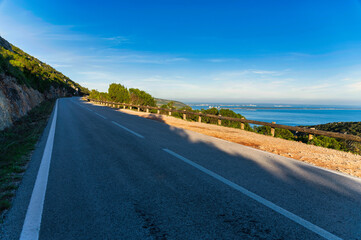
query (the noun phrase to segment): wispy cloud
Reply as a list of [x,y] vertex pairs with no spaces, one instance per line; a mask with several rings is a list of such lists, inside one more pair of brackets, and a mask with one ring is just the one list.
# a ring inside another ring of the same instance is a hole
[[348,87],[350,91],[354,92],[358,92],[361,93],[361,81],[357,81],[359,82],[355,82],[351,84],[347,85],[347,87]]
[[102,38],[105,40],[113,43],[117,45],[118,45],[126,43],[130,43],[131,42],[129,38],[122,36],[113,36],[115,37]]

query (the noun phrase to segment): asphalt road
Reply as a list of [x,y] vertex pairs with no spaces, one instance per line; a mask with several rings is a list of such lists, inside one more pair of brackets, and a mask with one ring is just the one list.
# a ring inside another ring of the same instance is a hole
[[78,98],[58,99],[56,122],[53,130],[54,142],[49,157],[50,165],[44,188],[45,201],[31,211],[30,199],[37,199],[34,185],[39,179],[38,173],[47,141],[52,135],[51,125],[54,119],[54,113],[35,151],[11,209],[1,227],[1,239],[32,239],[35,235],[26,235],[24,219],[28,218],[31,224],[38,213],[40,223],[39,239],[230,239],[361,239],[361,183],[360,179],[329,171],[283,157],[174,127],[155,121],[123,113],[110,108],[86,104]]

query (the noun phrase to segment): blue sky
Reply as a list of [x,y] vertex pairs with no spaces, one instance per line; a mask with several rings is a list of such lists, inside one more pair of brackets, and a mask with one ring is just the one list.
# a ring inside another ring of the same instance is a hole
[[256,102],[326,104],[350,104],[361,105],[361,5],[359,0],[295,1],[196,1],[179,1],[175,0],[159,1],[133,1],[17,0],[0,0],[0,35],[15,45],[45,62],[50,64],[74,80],[91,89],[106,91],[110,83],[115,82],[131,87],[141,88],[158,97],[191,102]]

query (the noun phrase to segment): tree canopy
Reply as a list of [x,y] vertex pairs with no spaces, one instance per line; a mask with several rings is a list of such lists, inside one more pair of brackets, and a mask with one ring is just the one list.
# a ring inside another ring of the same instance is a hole
[[129,103],[129,99],[130,99],[129,95],[129,91],[121,84],[111,83],[108,90],[109,98],[111,101],[123,103]]
[[124,103],[130,103],[135,105],[152,106],[156,106],[156,102],[154,98],[148,93],[142,90],[135,88],[130,88],[129,90],[124,86],[120,84],[115,83],[111,83],[113,84],[110,84],[108,89],[108,93],[100,92],[96,90],[92,90],[90,93],[89,97],[92,99],[101,100],[107,100],[115,102]]

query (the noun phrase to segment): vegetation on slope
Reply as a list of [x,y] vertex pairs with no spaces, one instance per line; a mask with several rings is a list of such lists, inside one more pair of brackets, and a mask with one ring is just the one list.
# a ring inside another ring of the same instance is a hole
[[136,105],[151,106],[156,106],[156,103],[154,98],[148,93],[142,90],[134,88],[130,88],[129,90],[124,86],[120,84],[113,83],[109,85],[108,92],[100,92],[96,90],[92,89],[89,95],[89,98],[92,99],[104,101],[109,101],[123,103],[128,103]]
[[[7,47],[2,43],[0,46],[0,72],[13,77],[17,79],[20,84],[24,84],[43,93],[48,90],[49,90],[52,85],[55,88],[64,88],[70,93],[74,94],[78,88],[80,94],[86,94],[90,91],[76,83],[61,73],[50,66],[44,63],[32,56],[26,53],[20,49],[12,45],[11,44],[11,48]],[[3,43],[6,40],[2,39]]]
[[342,133],[351,134],[359,136],[361,136],[361,122],[332,122],[334,123],[330,123],[324,124],[311,126],[309,127],[313,127],[319,130],[329,131]]
[[181,102],[177,101],[169,100],[165,99],[155,98],[156,104],[159,107],[163,105],[167,105],[168,103],[172,102],[172,106],[173,106],[177,109],[183,108],[189,106]]
[[[281,129],[275,128],[275,137],[283,138],[284,139],[298,141],[314,145],[337,150],[355,153],[356,154],[361,154],[361,143],[353,141],[338,139],[330,137],[317,135],[311,140],[308,139],[308,134],[303,133],[299,133],[293,132],[285,129]],[[337,123],[330,123],[312,126],[306,126],[309,128],[314,128],[318,130],[351,134],[361,136],[361,122],[341,122]],[[259,126],[254,128],[254,130],[259,133],[266,135],[271,135],[271,128],[267,126]],[[305,127],[304,125],[300,127]]]
[[47,123],[47,121],[52,111],[55,101],[53,100],[46,100],[34,108],[25,116],[15,122],[13,126],[2,131],[0,131],[0,214],[11,206],[11,200],[21,180],[23,171],[25,171],[27,163],[30,158],[30,155],[43,131]]
[[[350,141],[339,139],[332,138],[324,136],[316,136],[311,142],[312,144],[325,147],[339,150],[352,152],[357,154],[361,154],[361,143],[359,142]],[[329,131],[336,132],[361,136],[361,122],[335,122],[331,123],[324,124],[311,126],[308,127],[313,127],[318,130]]]

